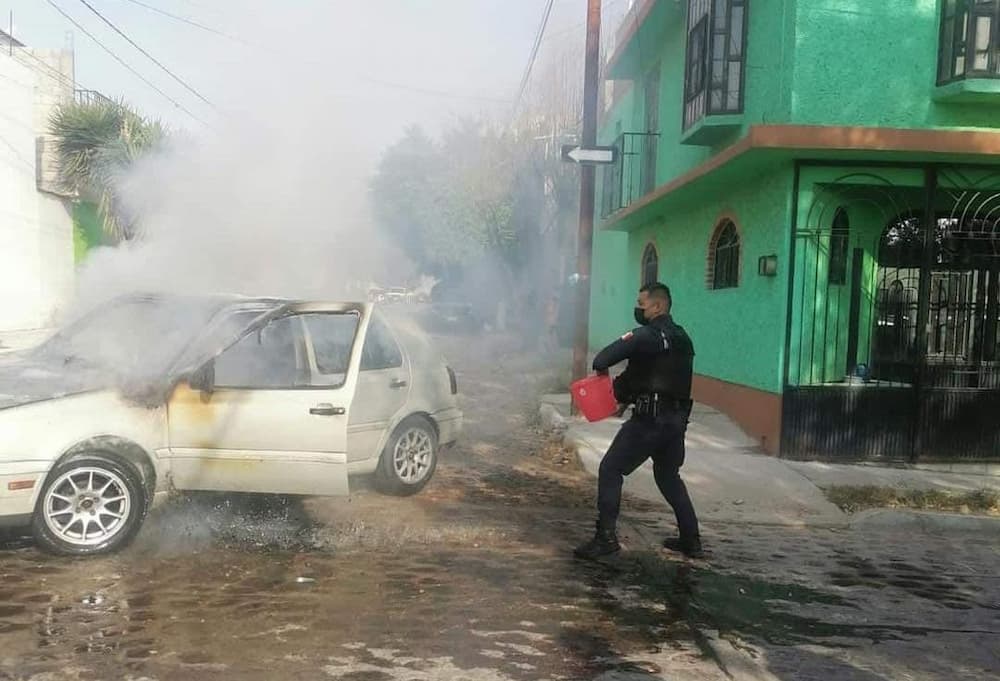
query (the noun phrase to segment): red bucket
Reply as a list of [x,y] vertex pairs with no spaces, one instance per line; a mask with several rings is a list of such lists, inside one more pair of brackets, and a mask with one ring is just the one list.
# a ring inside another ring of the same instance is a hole
[[613,393],[612,381],[609,375],[595,375],[577,381],[571,384],[570,388],[573,401],[579,410],[589,422],[596,422],[615,415],[618,410],[618,405]]

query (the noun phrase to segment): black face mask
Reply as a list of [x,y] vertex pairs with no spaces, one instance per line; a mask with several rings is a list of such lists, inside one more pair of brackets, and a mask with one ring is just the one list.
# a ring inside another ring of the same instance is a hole
[[641,326],[648,325],[649,321],[645,317],[643,308],[639,307],[634,307],[634,317],[636,322]]

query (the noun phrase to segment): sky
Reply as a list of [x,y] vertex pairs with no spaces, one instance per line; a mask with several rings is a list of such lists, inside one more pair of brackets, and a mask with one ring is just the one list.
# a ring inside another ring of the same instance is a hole
[[[325,91],[329,100],[352,111],[357,135],[376,150],[412,122],[434,128],[458,116],[485,113],[503,116],[518,89],[546,0],[145,0],[141,2],[237,38],[233,40],[177,21],[128,0],[86,0],[215,107],[209,106],[146,58],[78,0],[51,0],[157,87],[199,119],[220,125],[218,109],[247,105],[254,97],[281,98],[282,73],[303,72],[309,75],[295,83]],[[127,70],[55,10],[47,0],[0,0],[0,20],[5,28],[13,11],[14,35],[24,43],[37,48],[75,47],[77,86],[124,98],[139,109],[176,127],[200,130],[203,126]],[[556,0],[542,50],[557,48],[576,29],[583,33],[586,0]],[[270,72],[254,85],[253,71]],[[605,4],[624,3],[628,0],[611,0]]]
[[[370,181],[383,151],[415,123],[433,135],[460,117],[483,116],[507,122],[547,0],[33,0],[0,0],[0,23],[14,10],[13,36],[34,49],[74,47],[77,88],[100,91],[193,136],[143,161],[117,183],[123,202],[142,218],[144,238],[132,247],[91,254],[77,280],[78,297],[102,297],[130,290],[220,290],[305,297],[325,294],[350,282],[399,276],[406,254],[380,234],[372,218]],[[537,64],[579,48],[585,28],[586,0],[556,0]],[[143,76],[132,74],[51,5],[58,6]],[[88,3],[181,80],[176,81],[94,14]],[[211,28],[214,33],[167,17],[137,3],[143,3]],[[608,12],[626,7],[629,0],[605,0]],[[147,78],[163,95],[142,81]]]

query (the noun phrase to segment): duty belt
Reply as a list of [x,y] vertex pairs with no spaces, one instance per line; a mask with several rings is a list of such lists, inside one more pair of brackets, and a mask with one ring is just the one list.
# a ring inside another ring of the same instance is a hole
[[691,406],[691,401],[657,393],[639,395],[635,400],[634,407],[634,414],[640,416],[655,417],[666,413],[678,411],[688,411]]

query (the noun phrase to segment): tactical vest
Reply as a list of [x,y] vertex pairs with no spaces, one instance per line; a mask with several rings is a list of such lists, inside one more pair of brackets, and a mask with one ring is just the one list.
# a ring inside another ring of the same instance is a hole
[[629,361],[629,368],[630,385],[637,395],[656,393],[680,400],[690,400],[692,385],[694,352],[693,343],[682,327],[674,323],[667,316],[651,321],[647,328],[659,334],[663,343],[661,351],[655,354],[634,356]]

